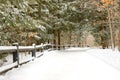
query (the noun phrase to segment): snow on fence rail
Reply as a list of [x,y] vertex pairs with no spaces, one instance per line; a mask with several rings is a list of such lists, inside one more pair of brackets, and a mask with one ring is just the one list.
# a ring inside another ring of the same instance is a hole
[[[34,58],[38,57],[44,54],[41,54],[37,56],[36,53],[38,50],[41,52],[48,49],[52,48],[52,45],[50,44],[37,45],[33,44],[32,46],[19,46],[18,43],[14,43],[13,46],[0,46],[0,54],[8,53],[12,53],[13,57],[13,63],[5,66],[0,67],[0,73],[2,73],[13,68],[22,64],[31,61],[29,60],[34,60]],[[31,58],[24,60],[20,60],[19,55],[21,52],[26,52],[27,51],[32,53]]]

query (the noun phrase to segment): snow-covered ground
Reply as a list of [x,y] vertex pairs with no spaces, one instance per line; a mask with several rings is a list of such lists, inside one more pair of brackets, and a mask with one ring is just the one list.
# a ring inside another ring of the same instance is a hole
[[98,59],[99,59],[111,66],[114,67],[114,68],[119,70],[120,72],[120,53],[117,49],[114,51],[113,51],[110,49],[91,49],[87,51],[87,53],[97,58]]
[[109,49],[104,49],[106,50],[100,49],[80,48],[73,48],[69,49],[60,51],[49,51],[51,52],[45,51],[43,56],[28,63],[21,66],[22,67],[16,68],[15,68],[9,71],[5,74],[0,76],[0,80],[120,80],[120,53],[117,51],[113,51]]

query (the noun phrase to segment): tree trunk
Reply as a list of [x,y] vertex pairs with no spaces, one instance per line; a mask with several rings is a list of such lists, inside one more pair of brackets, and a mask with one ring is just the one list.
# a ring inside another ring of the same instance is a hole
[[60,35],[61,33],[59,29],[57,33],[58,33],[58,50],[60,50],[61,40],[60,41],[61,37]]
[[57,31],[53,30],[54,39],[53,40],[53,46],[54,44],[53,48],[56,49],[56,35],[57,37],[56,32]]
[[104,37],[101,36],[101,43],[102,49],[105,49],[107,47],[105,41]]
[[119,28],[118,39],[118,49],[120,52],[120,30]]
[[103,49],[107,48],[108,46],[108,41],[106,37],[106,35],[105,37],[103,33],[107,30],[106,29],[103,25],[101,28],[102,33],[101,38],[101,45]]
[[108,20],[110,31],[111,44],[112,49],[114,50],[114,46],[113,37],[113,32],[112,28],[111,19],[110,9],[108,8],[107,7],[108,15]]
[[69,34],[69,45],[71,45],[71,39],[72,33],[70,29]]

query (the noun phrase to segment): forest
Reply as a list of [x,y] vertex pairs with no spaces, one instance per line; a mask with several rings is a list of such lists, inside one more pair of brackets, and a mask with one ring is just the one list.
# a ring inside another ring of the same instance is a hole
[[118,0],[0,0],[0,46],[11,45],[16,42],[18,42],[20,46],[21,45],[26,46],[32,45],[33,43],[37,44],[46,43],[50,43],[56,45],[66,45],[75,44],[81,46],[79,47],[84,47],[88,46],[87,42],[87,38],[90,34],[94,39],[94,47],[100,47],[104,49],[106,48],[110,48],[114,49],[117,46],[120,51],[120,1]]

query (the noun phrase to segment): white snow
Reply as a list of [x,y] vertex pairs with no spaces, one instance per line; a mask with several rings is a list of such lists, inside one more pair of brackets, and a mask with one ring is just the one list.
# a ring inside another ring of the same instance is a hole
[[28,63],[21,66],[22,67],[16,68],[15,68],[9,71],[5,74],[0,76],[0,80],[120,80],[120,71],[118,68],[120,65],[120,59],[117,58],[120,58],[120,53],[117,51],[112,51],[109,49],[104,49],[106,50],[100,49],[99,49],[81,48],[73,48],[69,49],[60,51],[49,51],[51,52],[45,51],[43,56]]
[[[6,70],[8,70],[13,67],[17,66],[17,62],[15,63],[14,63],[4,66],[1,68],[0,67],[0,72],[2,72]],[[0,78],[0,80],[1,80],[1,79]]]
[[120,70],[120,52],[117,50],[113,51],[110,49],[90,49],[88,52],[89,54],[97,58],[98,59],[99,59],[113,67],[119,70]]
[[0,46],[0,51],[5,50],[12,50],[17,49],[16,46],[8,46],[10,47],[6,46]]

